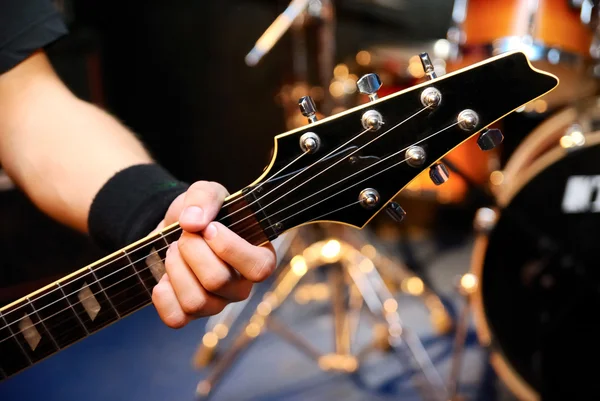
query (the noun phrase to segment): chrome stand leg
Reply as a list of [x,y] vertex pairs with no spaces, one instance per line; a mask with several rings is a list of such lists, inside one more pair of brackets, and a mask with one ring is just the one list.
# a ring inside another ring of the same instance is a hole
[[430,359],[419,338],[410,330],[404,327],[398,311],[398,304],[389,291],[371,260],[358,252],[353,256],[345,259],[345,264],[347,271],[359,290],[365,302],[371,313],[384,319],[388,323],[389,340],[391,347],[401,359],[402,363],[407,361],[404,355],[407,350],[418,367],[420,376],[416,383],[424,398],[428,400],[443,401],[447,399],[447,391],[441,377]]
[[283,333],[285,338],[293,344],[304,351],[309,350],[307,354],[318,358],[319,352],[313,349],[307,343],[290,331],[281,330],[282,325],[272,321],[272,313],[286,300],[303,276],[307,273],[308,269],[306,262],[302,259],[292,259],[269,290],[265,293],[261,302],[257,305],[253,314],[234,342],[232,347],[226,350],[223,354],[215,363],[209,375],[197,385],[197,398],[207,400],[221,380],[224,374],[239,357],[242,351],[248,348],[253,341],[264,331],[265,327],[275,328],[276,332]]
[[[270,290],[266,292],[249,320],[230,348],[215,363],[213,370],[197,387],[197,395],[203,399],[207,399],[221,381],[226,370],[230,368],[244,350],[266,329],[270,329],[312,359],[318,362],[318,366],[323,370],[349,373],[358,370],[358,357],[352,354],[352,341],[356,333],[360,312],[364,302],[371,313],[386,323],[390,349],[394,351],[404,366],[409,367],[416,365],[419,373],[415,377],[417,387],[426,401],[447,401],[447,393],[443,382],[418,337],[403,325],[398,312],[398,304],[391,294],[372,261],[350,245],[337,240],[315,242],[301,253],[293,257]],[[328,354],[322,354],[309,343],[274,318],[273,314],[289,296],[307,272],[311,269],[327,265],[332,289],[333,322],[335,333],[335,351]],[[345,301],[349,290],[349,302]]]
[[441,335],[450,333],[454,325],[453,319],[439,296],[425,284],[423,280],[416,274],[399,258],[392,256],[392,252],[386,252],[383,245],[377,246],[372,245],[377,244],[378,240],[359,230],[345,230],[333,225],[326,230],[333,236],[348,242],[374,263],[389,288],[401,291],[406,294],[419,298],[429,311],[431,323],[436,333]]
[[469,317],[471,312],[469,296],[474,292],[477,286],[477,277],[471,273],[467,273],[461,277],[457,285],[457,288],[464,301],[456,328],[456,330],[453,347],[453,352],[448,382],[449,396],[449,401],[459,401],[465,399],[460,394],[459,384],[460,380],[460,372],[462,365],[464,350],[469,324]]

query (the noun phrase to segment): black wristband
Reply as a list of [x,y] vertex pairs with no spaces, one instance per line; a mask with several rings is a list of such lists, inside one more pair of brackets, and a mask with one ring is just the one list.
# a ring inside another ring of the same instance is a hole
[[156,164],[142,164],[129,167],[115,174],[100,190],[93,200],[88,218],[89,233],[93,241],[104,249],[111,251],[121,248],[147,235],[157,226],[164,217],[171,203],[177,196],[186,191],[189,185],[176,179],[162,167]]

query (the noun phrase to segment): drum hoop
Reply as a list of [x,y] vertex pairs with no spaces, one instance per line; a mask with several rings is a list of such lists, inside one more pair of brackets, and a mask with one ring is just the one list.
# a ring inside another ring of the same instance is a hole
[[[481,280],[479,284],[469,300],[472,308],[476,333],[480,341],[484,346],[489,347],[490,355],[490,363],[498,375],[511,391],[520,399],[524,401],[540,401],[540,396],[534,388],[522,378],[504,354],[499,344],[495,341],[482,300]],[[515,181],[498,197],[498,205],[504,208],[528,183],[543,171],[563,158],[570,152],[600,144],[600,130],[586,135],[586,142],[583,146],[570,150],[564,149],[559,144],[533,162],[520,176],[514,177]],[[471,272],[480,280],[484,267],[484,260],[489,241],[488,235],[484,233],[476,235],[471,262]],[[498,217],[501,211],[495,210]]]
[[[504,192],[516,175],[522,171],[524,160],[528,158],[532,151],[536,150],[545,140],[559,129],[565,128],[577,121],[578,115],[577,107],[569,107],[559,111],[546,119],[533,130],[530,135],[527,135],[515,150],[502,170],[503,176],[503,182],[497,190]],[[526,170],[531,164],[525,166]]]
[[540,41],[531,40],[530,38],[521,36],[509,36],[497,39],[493,43],[466,45],[460,45],[460,52],[463,56],[472,53],[483,53],[492,56],[507,52],[519,50],[524,52],[531,62],[547,61],[552,64],[559,65],[563,64],[573,67],[579,68],[585,65],[589,60],[593,60],[592,57],[585,57],[580,54],[564,50],[557,46],[550,46]]

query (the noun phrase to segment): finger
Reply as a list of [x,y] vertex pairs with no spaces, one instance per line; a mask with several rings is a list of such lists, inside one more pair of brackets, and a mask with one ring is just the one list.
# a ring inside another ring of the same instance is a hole
[[202,286],[190,268],[184,260],[178,248],[177,241],[174,241],[169,248],[165,264],[166,271],[168,275],[181,309],[188,315],[192,315],[198,317],[212,315],[220,312],[227,304],[226,300],[217,296],[208,293]]
[[182,193],[172,202],[167,211],[164,218],[151,233],[151,234],[156,232],[161,231],[168,226],[178,221],[178,217],[179,217],[184,207],[184,203],[185,193]]
[[190,232],[198,232],[202,230],[215,218],[219,211],[223,201],[228,195],[227,190],[221,185],[214,182],[200,181],[191,185],[185,195],[184,204],[184,208],[179,218],[179,223],[184,230]]
[[172,202],[167,211],[164,218],[165,226],[168,226],[178,221],[178,219],[185,206],[185,193],[182,193]]
[[184,232],[178,242],[178,248],[180,253],[197,278],[204,289],[212,293],[231,301],[241,301],[248,297],[253,284],[246,279],[216,256],[208,245],[200,235]]
[[182,310],[174,291],[166,273],[152,290],[152,301],[162,321],[169,327],[177,329],[185,326],[192,319]]
[[202,234],[205,241],[216,255],[243,275],[244,277],[253,282],[259,282],[265,280],[273,272],[276,267],[276,256],[273,248],[270,243],[264,246],[255,246],[251,244],[220,223],[213,222],[209,224]]

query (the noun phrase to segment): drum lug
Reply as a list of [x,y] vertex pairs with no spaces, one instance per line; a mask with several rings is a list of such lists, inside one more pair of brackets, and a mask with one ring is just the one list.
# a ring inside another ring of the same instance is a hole
[[492,208],[483,207],[478,209],[475,215],[474,224],[474,228],[477,233],[482,234],[488,234],[494,227],[497,221],[497,213]]
[[484,128],[480,134],[478,140],[477,138],[477,143],[480,149],[484,151],[488,151],[493,149],[503,142],[504,137],[502,133],[499,129],[490,129]]

